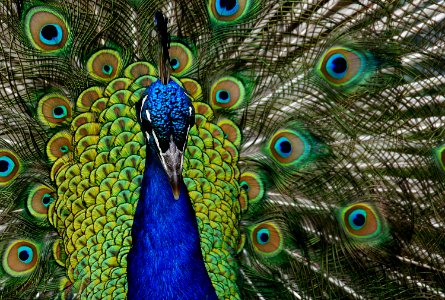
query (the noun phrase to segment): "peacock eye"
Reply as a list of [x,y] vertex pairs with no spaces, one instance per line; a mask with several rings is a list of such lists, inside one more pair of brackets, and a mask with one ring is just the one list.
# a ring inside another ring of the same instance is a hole
[[17,277],[26,275],[32,272],[35,268],[37,264],[38,258],[37,246],[33,243],[29,241],[23,240],[16,240],[9,245],[7,249],[4,253],[3,260],[3,266],[6,272],[12,276]]
[[244,189],[244,190],[248,192],[250,188],[248,184],[246,183],[248,182],[243,181],[240,183],[240,187]]
[[113,70],[113,67],[112,66],[108,64],[104,64],[102,68],[102,70],[103,74],[107,75],[111,75]]
[[279,130],[272,138],[268,149],[271,154],[273,159],[279,163],[286,166],[291,165],[297,164],[307,156],[310,151],[310,145],[304,136],[297,131],[293,130]]
[[40,31],[40,41],[45,44],[48,45],[56,45],[60,44],[63,38],[63,34],[61,25],[55,24],[47,24],[42,27]]
[[173,42],[170,46],[169,51],[170,60],[170,64],[173,70],[173,74],[177,76],[182,76],[188,71],[189,71],[193,63],[193,56],[191,50],[183,44],[177,42]]
[[21,262],[27,264],[31,263],[31,262],[33,259],[33,249],[30,248],[32,247],[26,246],[20,246],[18,249],[18,257]]
[[363,203],[359,203],[340,209],[340,220],[345,232],[351,237],[358,239],[369,239],[377,236],[382,230],[382,222],[375,208],[370,205]]
[[369,54],[368,56],[364,53],[346,48],[332,48],[324,54],[318,66],[318,71],[325,80],[332,85],[340,87],[347,87],[358,84],[370,73],[369,71],[371,64],[371,60]]
[[178,59],[176,58],[174,58],[170,60],[170,63],[173,70],[175,70],[179,68],[180,64]]
[[261,228],[263,229],[258,230],[256,235],[258,243],[262,245],[269,243],[270,239],[270,230],[266,228]]
[[69,150],[68,146],[66,145],[64,145],[60,147],[60,151],[63,153],[67,153]]
[[42,199],[42,204],[46,207],[48,207],[54,200],[51,196],[50,194],[45,194]]
[[247,0],[210,0],[209,9],[210,15],[214,21],[221,23],[222,22],[226,23],[233,22],[240,20],[247,12],[251,1]]
[[71,141],[72,137],[70,133],[66,131],[63,131],[56,134],[51,138],[47,144],[47,152],[48,158],[52,161],[54,161],[61,157],[67,153],[72,149]]
[[233,109],[237,108],[244,103],[246,97],[245,96],[246,92],[244,86],[241,81],[234,77],[228,76],[227,77],[223,77],[214,82],[211,88],[211,103],[214,108],[219,109],[217,108]]
[[261,200],[264,195],[264,186],[263,182],[258,174],[251,172],[245,172],[241,174],[240,179],[240,187],[244,189],[247,193],[249,203],[254,203],[260,200]]
[[9,176],[13,171],[15,167],[15,163],[14,162],[10,157],[6,156],[2,156],[1,158],[0,156],[0,176],[5,177],[5,176]]
[[1,150],[0,151],[0,187],[6,185],[10,184],[18,175],[20,170],[20,164],[17,156],[13,153],[5,149]]
[[65,118],[67,116],[68,112],[66,107],[62,105],[61,105],[54,107],[53,112],[53,117],[57,119]]
[[359,230],[365,226],[366,222],[366,218],[367,214],[365,210],[361,209],[356,209],[349,214],[348,221],[349,226],[354,230]]
[[230,92],[226,90],[217,90],[216,93],[216,100],[217,102],[222,104],[226,104],[230,102]]
[[43,219],[47,218],[48,208],[53,201],[54,203],[54,198],[52,195],[54,194],[54,190],[47,186],[42,184],[38,184],[29,191],[29,195],[27,201],[27,207],[29,211],[33,216],[38,218]]
[[60,94],[56,93],[51,93],[42,97],[39,101],[37,113],[38,113],[38,118],[41,123],[48,126],[53,127],[60,125],[69,119],[70,119],[72,114],[71,107],[69,100],[64,96]]
[[281,252],[284,243],[282,234],[280,228],[273,222],[264,222],[254,226],[250,229],[251,231],[251,237],[255,250],[259,253],[265,256],[271,257],[276,255]]
[[292,152],[292,145],[290,141],[287,137],[279,137],[275,143],[274,148],[278,154],[279,155],[284,158],[286,158],[290,156]]
[[91,56],[88,61],[87,66],[89,73],[94,79],[107,82],[113,80],[118,76],[120,71],[122,67],[122,59],[119,53],[113,50],[106,49],[98,51]]
[[239,9],[239,2],[236,0],[216,0],[216,10],[219,15],[224,16],[233,16]]
[[338,79],[343,79],[345,76],[347,72],[348,68],[348,63],[344,55],[340,53],[336,53],[331,56],[327,61],[326,68],[327,73],[333,78]]
[[69,29],[68,25],[60,13],[44,7],[33,7],[27,14],[25,18],[25,28],[26,34],[32,45],[39,50],[49,52],[55,52],[64,48],[68,41]]

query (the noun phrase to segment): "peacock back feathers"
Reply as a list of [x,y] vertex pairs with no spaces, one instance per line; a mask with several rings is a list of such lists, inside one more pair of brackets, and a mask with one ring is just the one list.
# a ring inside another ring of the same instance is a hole
[[170,67],[173,80],[183,88],[192,100],[196,123],[189,131],[184,156],[182,176],[197,217],[204,263],[219,299],[408,298],[445,298],[443,261],[445,254],[443,225],[445,154],[442,115],[444,80],[445,5],[439,1],[208,1],[3,1],[0,5],[1,44],[0,59],[0,250],[3,256],[0,271],[0,299],[125,299],[127,291],[127,256],[132,246],[132,227],[146,162],[146,139],[138,121],[137,104],[158,77],[160,47],[153,15],[161,10],[168,19]]

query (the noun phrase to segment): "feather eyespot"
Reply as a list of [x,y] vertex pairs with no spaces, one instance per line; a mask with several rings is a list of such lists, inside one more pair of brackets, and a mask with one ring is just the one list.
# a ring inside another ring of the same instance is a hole
[[280,164],[285,166],[294,165],[304,162],[305,158],[307,158],[311,150],[311,146],[305,137],[299,132],[295,130],[286,129],[277,131],[273,136],[270,141],[268,149],[273,159]]
[[89,59],[87,63],[87,66],[89,73],[94,79],[106,82],[110,81],[116,78],[119,74],[122,68],[122,60],[120,55],[117,51],[107,49],[101,50],[93,54]]
[[20,246],[18,249],[18,257],[20,261],[21,262],[27,264],[31,263],[33,259],[34,253],[33,255],[33,250],[31,247],[27,246]]
[[272,257],[276,255],[281,252],[284,243],[282,234],[280,229],[275,223],[271,222],[263,222],[251,228],[251,239],[255,250],[261,254],[265,256]]
[[369,55],[347,48],[332,48],[324,54],[318,66],[318,70],[321,75],[326,81],[335,86],[342,87],[359,84],[368,74],[368,70],[371,65],[371,60]]
[[62,41],[63,35],[62,29],[60,25],[56,24],[46,24],[41,28],[39,36],[41,41],[45,44],[48,45],[58,45]]
[[50,140],[47,145],[47,152],[48,158],[52,161],[54,161],[61,157],[72,150],[72,146],[71,141],[72,137],[70,133],[66,131],[64,131],[54,135]]
[[246,172],[241,174],[240,179],[240,187],[244,189],[248,195],[249,203],[253,203],[257,202],[263,198],[264,194],[264,185],[261,179],[257,174],[250,172]]
[[211,100],[210,102],[213,108],[233,109],[237,108],[244,103],[245,99],[245,90],[244,86],[241,81],[234,77],[229,76],[223,77],[218,80],[214,82],[211,88]]
[[266,228],[261,228],[263,229],[258,230],[256,235],[256,239],[258,243],[258,244],[263,245],[268,244],[270,241],[270,234],[271,236],[270,230]]
[[2,149],[0,152],[0,187],[8,185],[17,177],[21,169],[21,165],[17,156],[12,152],[8,150]]
[[33,216],[38,218],[43,219],[47,217],[48,209],[49,205],[54,201],[54,190],[43,184],[39,184],[32,188],[29,192],[27,202],[27,207],[29,211]]
[[247,12],[250,5],[250,1],[246,0],[210,0],[209,5],[209,9],[210,15],[214,21],[226,23],[230,22],[237,21],[243,17],[244,17]]
[[35,268],[37,264],[38,258],[38,247],[33,243],[29,241],[23,240],[16,240],[9,245],[4,253],[3,258],[3,266],[6,272],[10,275],[16,277],[23,276],[28,274],[32,272]]
[[70,103],[68,99],[62,95],[55,93],[50,94],[46,95],[39,100],[38,109],[38,118],[42,123],[47,125],[53,127],[57,126],[71,119],[72,111]]
[[373,238],[379,235],[382,231],[382,220],[375,208],[365,203],[358,203],[341,209],[339,217],[343,228],[346,234],[351,237],[360,240]]
[[189,71],[193,63],[193,56],[191,50],[181,43],[172,42],[169,49],[170,63],[172,69],[172,73],[177,76],[182,76],[188,71]]
[[34,47],[40,50],[50,52],[55,52],[64,48],[68,40],[69,28],[65,20],[60,13],[50,9],[42,7],[35,7],[28,12],[25,18],[25,30],[28,37]]

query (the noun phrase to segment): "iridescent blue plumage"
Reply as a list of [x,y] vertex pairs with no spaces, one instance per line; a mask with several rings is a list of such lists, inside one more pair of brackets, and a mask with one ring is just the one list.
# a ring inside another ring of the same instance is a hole
[[195,213],[181,176],[183,153],[189,129],[194,124],[194,112],[190,100],[181,87],[172,80],[164,85],[159,79],[146,90],[137,106],[137,112],[141,126],[147,137],[147,157],[140,195],[132,229],[133,244],[128,257],[128,299],[216,299],[216,294],[206,270],[201,252],[199,235]]
[[153,130],[159,143],[159,146],[163,152],[167,151],[171,137],[178,148],[182,151],[186,141],[186,137],[191,124],[193,126],[194,118],[194,110],[190,99],[182,88],[175,82],[171,80],[165,85],[159,80],[148,87],[142,96],[141,119],[150,123]]

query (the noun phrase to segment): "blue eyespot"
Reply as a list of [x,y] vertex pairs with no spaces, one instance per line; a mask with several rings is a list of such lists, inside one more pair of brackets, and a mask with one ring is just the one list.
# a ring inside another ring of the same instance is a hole
[[348,218],[349,225],[350,225],[352,229],[356,230],[360,230],[366,224],[366,220],[367,214],[365,210],[361,209],[357,209],[350,213],[350,214]]
[[292,145],[290,141],[287,137],[280,137],[276,142],[274,147],[276,151],[281,157],[286,158],[290,156],[292,152]]
[[33,259],[33,250],[28,246],[20,246],[18,249],[18,257],[21,262],[27,264],[31,263]]
[[180,66],[180,62],[177,58],[173,58],[170,60],[170,64],[173,70],[175,70],[179,68]]
[[328,60],[326,66],[326,70],[330,76],[336,79],[340,79],[344,78],[347,72],[348,68],[348,63],[344,55],[339,53],[336,53],[331,56]]
[[229,92],[226,90],[218,90],[216,93],[216,101],[219,103],[226,104],[230,102],[230,92]]
[[250,189],[250,187],[246,181],[242,181],[240,184],[241,189],[242,187],[247,193]]
[[0,176],[4,177],[9,176],[14,169],[15,168],[15,164],[13,160],[10,158],[6,156],[2,156],[1,158],[0,156]]
[[60,147],[60,151],[63,153],[67,153],[69,151],[69,147],[65,145]]
[[59,119],[66,117],[68,113],[66,107],[62,105],[61,105],[54,107],[53,112],[53,116],[54,118]]
[[258,243],[262,245],[267,244],[270,240],[270,230],[266,228],[263,228],[257,231],[257,239]]
[[53,197],[49,194],[48,195],[47,193],[43,195],[42,200],[42,204],[46,207],[47,207],[54,201]]
[[107,64],[105,64],[104,66],[103,64],[102,71],[105,75],[111,75],[113,71],[113,67],[111,65]]
[[40,32],[39,37],[42,43],[52,46],[52,45],[56,45],[60,44],[63,38],[63,32],[61,26],[57,24],[46,24],[41,28]]
[[239,9],[239,5],[238,0],[216,0],[216,12],[221,16],[229,17],[237,13]]

